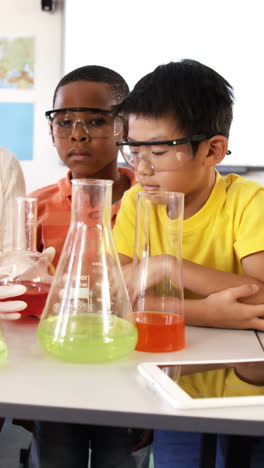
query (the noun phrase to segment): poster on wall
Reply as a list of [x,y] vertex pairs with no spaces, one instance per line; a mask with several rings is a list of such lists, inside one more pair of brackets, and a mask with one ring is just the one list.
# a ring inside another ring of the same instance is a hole
[[33,160],[33,129],[34,107],[33,103],[17,102],[0,102],[0,145],[12,151],[19,160]]
[[32,89],[34,85],[34,65],[35,43],[35,39],[32,37],[20,37],[6,38],[0,37],[0,88],[27,89]]
[[0,139],[0,146],[6,147],[14,153],[19,160],[33,160],[33,142],[34,110],[35,86],[34,74],[35,52],[35,37],[8,36],[6,37],[0,36]]

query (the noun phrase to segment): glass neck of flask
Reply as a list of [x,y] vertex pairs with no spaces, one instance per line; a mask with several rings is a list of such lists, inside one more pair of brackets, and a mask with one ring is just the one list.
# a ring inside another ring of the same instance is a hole
[[112,187],[113,181],[108,180],[86,179],[74,179],[72,182],[72,208],[71,221],[72,223],[81,222],[89,226],[96,224],[111,225],[112,199]]
[[14,249],[19,250],[36,251],[37,227],[37,198],[18,197],[16,200],[16,216],[17,222],[15,228],[14,241]]

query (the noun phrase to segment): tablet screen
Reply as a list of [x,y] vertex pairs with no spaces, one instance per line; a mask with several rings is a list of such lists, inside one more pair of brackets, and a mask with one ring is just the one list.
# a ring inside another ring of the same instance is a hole
[[143,376],[147,378],[161,394],[171,402],[174,406],[183,408],[249,405],[264,404],[264,362],[248,361],[234,363],[220,362],[207,364],[179,363],[170,363],[166,364],[156,363],[144,363],[139,365],[139,370]]
[[237,363],[197,364],[169,365],[158,365],[159,369],[182,388],[188,394],[193,398],[218,398],[226,396],[238,397],[247,396],[264,395],[264,362],[235,362]]

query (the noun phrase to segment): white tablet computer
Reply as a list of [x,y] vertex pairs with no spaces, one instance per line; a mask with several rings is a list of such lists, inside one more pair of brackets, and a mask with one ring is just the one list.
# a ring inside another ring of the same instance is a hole
[[[222,362],[218,361],[210,364],[201,362],[197,363],[182,361],[181,362],[159,363],[142,363],[138,365],[138,369],[141,375],[146,379],[152,390],[156,390],[164,398],[174,407],[180,409],[206,408],[236,406],[264,405],[264,391],[262,395],[239,396],[206,398],[194,398],[179,386],[177,383],[182,368],[183,375],[191,374],[202,371],[211,370],[217,368],[235,367],[233,362],[228,365],[228,361]],[[252,361],[241,361],[248,363]],[[262,365],[264,370],[264,361]]]

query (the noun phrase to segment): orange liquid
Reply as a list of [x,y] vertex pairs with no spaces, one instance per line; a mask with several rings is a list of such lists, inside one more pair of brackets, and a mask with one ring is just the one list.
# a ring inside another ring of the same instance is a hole
[[185,347],[185,325],[183,317],[178,315],[155,312],[135,312],[134,316],[138,332],[138,341],[135,350],[149,352],[168,352],[180,350]]
[[50,286],[49,284],[38,282],[40,283],[34,283],[30,281],[22,281],[16,282],[16,281],[9,284],[20,284],[24,285],[27,289],[26,293],[19,296],[13,297],[2,301],[19,300],[27,302],[27,308],[19,312],[24,315],[35,315],[40,316],[42,312],[45,305]]

